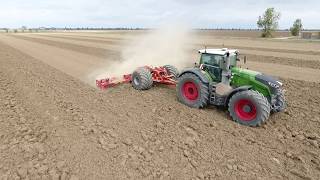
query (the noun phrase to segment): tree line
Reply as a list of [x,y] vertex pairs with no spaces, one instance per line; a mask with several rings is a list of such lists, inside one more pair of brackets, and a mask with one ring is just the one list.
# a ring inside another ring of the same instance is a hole
[[[259,16],[257,23],[258,27],[258,28],[262,28],[262,37],[272,37],[272,33],[278,28],[278,22],[280,18],[280,12],[278,12],[273,8],[267,8],[262,16]],[[290,29],[291,34],[294,36],[298,36],[302,29],[303,28],[302,21],[301,19],[296,19]]]

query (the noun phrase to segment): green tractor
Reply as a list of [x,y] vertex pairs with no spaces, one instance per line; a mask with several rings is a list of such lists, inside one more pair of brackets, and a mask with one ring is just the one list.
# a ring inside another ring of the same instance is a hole
[[227,107],[231,117],[235,121],[241,124],[249,126],[260,126],[268,119],[271,112],[279,112],[284,110],[286,106],[285,102],[284,93],[282,89],[282,83],[273,77],[254,71],[237,67],[237,61],[240,61],[238,50],[224,48],[222,49],[207,49],[199,50],[200,55],[201,53],[200,63],[193,68],[186,69],[179,74],[177,86],[177,95],[180,102],[190,107],[197,108],[202,108],[210,104],[218,106],[223,106]]

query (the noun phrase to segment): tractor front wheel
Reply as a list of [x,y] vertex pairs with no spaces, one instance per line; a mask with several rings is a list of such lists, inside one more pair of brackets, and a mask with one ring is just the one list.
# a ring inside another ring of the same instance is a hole
[[151,88],[153,83],[152,76],[152,75],[149,69],[145,68],[146,67],[142,67],[137,69],[132,73],[132,82],[131,82],[134,89],[141,90],[147,90]]
[[273,108],[273,112],[280,112],[284,110],[286,108],[285,97],[282,91],[277,97],[276,99],[275,108]]
[[202,82],[198,76],[192,73],[186,73],[179,77],[177,87],[177,92],[178,100],[182,103],[190,107],[197,108],[202,108],[206,106],[208,102],[209,94],[208,85]]
[[266,97],[265,97],[260,93],[256,91],[250,90],[246,90],[248,91],[242,91],[237,93],[232,96],[229,102],[228,106],[229,113],[233,120],[241,124],[249,126],[259,126],[263,124],[269,117],[270,113],[270,105]]

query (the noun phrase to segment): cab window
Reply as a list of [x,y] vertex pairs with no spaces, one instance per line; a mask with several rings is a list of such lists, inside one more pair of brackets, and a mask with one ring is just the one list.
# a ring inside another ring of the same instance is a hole
[[206,54],[202,54],[201,59],[202,63],[205,64],[211,65],[214,66],[218,66],[220,65],[220,61],[222,61],[223,57],[224,56],[216,55]]

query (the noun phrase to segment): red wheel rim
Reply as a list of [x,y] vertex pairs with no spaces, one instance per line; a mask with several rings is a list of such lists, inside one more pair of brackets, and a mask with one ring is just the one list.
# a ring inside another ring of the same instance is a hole
[[198,89],[195,83],[193,82],[187,82],[183,84],[182,90],[184,97],[191,101],[193,101],[197,99],[198,97]]
[[235,105],[235,111],[237,115],[241,120],[246,121],[250,121],[256,118],[257,113],[256,108],[256,106],[249,100],[245,99],[241,99],[237,101]]

